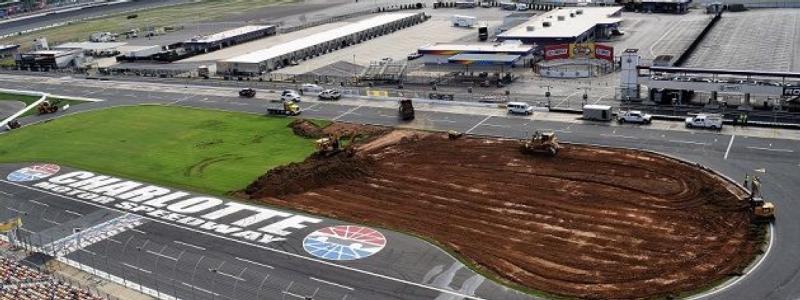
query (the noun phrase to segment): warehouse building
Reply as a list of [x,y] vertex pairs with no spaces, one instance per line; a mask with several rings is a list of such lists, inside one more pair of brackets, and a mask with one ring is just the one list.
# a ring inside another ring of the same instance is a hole
[[217,50],[234,45],[247,42],[276,34],[276,26],[270,25],[261,26],[253,25],[249,25],[209,35],[195,37],[183,43],[183,47],[187,52],[200,53],[205,53]]
[[635,0],[637,1],[629,0],[624,0],[619,3],[624,5],[626,9],[633,11],[659,13],[670,13],[683,14],[688,12],[689,6],[692,2],[692,0]]
[[579,8],[557,8],[532,18],[528,21],[497,35],[497,39],[501,41],[510,40],[519,40],[526,44],[536,45],[538,49],[547,45],[561,44],[580,43],[599,40],[606,40],[610,38],[621,22],[622,7],[583,7]]
[[20,46],[20,45],[15,44],[11,44],[7,45],[0,44],[0,59],[6,59],[4,58],[14,57],[17,53]]
[[391,13],[377,16],[337,28],[298,39],[276,46],[217,62],[219,72],[230,74],[259,74],[295,64],[300,61],[324,54],[335,50],[393,32],[422,22],[427,19],[424,13]]
[[78,67],[87,62],[82,50],[78,49],[63,49],[59,50],[38,50],[18,54],[16,60],[16,65],[20,68],[34,70],[43,70],[58,69],[70,67]]
[[526,63],[526,60],[532,58],[534,50],[534,46],[519,43],[509,42],[504,43],[488,44],[449,44],[439,43],[427,45],[419,48],[418,53],[422,54],[422,61],[426,64],[433,64],[437,65],[448,64],[497,64],[520,65]]

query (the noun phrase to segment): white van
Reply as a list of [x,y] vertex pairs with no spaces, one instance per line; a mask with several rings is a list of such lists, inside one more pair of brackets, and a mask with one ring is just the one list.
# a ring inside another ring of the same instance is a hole
[[534,110],[532,106],[527,103],[523,102],[508,102],[507,105],[507,109],[509,114],[517,114],[532,115]]

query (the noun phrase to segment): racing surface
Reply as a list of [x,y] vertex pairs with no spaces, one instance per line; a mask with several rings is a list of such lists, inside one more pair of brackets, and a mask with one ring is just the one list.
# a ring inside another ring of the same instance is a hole
[[[395,132],[366,145],[354,158],[343,159],[344,153],[325,158],[312,157],[306,163],[316,167],[296,166],[283,180],[296,178],[294,194],[276,193],[274,186],[249,187],[247,192],[268,203],[361,223],[401,229],[438,241],[495,274],[522,286],[560,295],[585,298],[637,298],[678,293],[699,288],[738,272],[748,264],[759,249],[762,230],[750,223],[750,214],[741,189],[705,170],[654,154],[629,150],[568,145],[555,157],[521,154],[518,141],[481,139],[449,140],[441,135],[408,135]],[[260,183],[277,180],[275,174],[267,174]],[[361,176],[343,176],[350,169]],[[323,169],[320,160],[330,160]]]

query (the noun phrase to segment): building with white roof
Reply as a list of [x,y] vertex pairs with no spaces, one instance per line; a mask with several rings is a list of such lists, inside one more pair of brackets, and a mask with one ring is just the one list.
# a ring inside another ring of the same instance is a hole
[[367,40],[410,26],[417,24],[426,20],[424,13],[392,13],[380,15],[330,30],[314,34],[282,44],[243,55],[224,60],[218,62],[218,71],[230,74],[257,74],[277,69],[305,59],[316,56]]
[[437,43],[423,46],[418,49],[418,53],[422,54],[422,61],[426,64],[451,64],[455,63],[464,64],[463,60],[457,58],[463,58],[467,57],[477,59],[474,63],[482,63],[481,58],[487,58],[486,64],[489,62],[489,58],[495,59],[500,55],[514,56],[513,63],[518,64],[525,62],[523,58],[527,58],[533,54],[534,46],[510,41],[505,43],[483,44],[459,44]]
[[583,7],[557,8],[532,18],[528,21],[497,35],[497,40],[519,40],[526,44],[534,44],[541,48],[546,45],[576,43],[598,40],[604,40],[609,38],[612,30],[617,28],[618,24],[622,21],[621,17],[622,7],[615,6],[613,7]]
[[200,53],[204,53],[220,49],[234,45],[277,34],[276,33],[276,26],[270,25],[248,25],[208,35],[195,37],[183,43],[184,49],[190,52]]

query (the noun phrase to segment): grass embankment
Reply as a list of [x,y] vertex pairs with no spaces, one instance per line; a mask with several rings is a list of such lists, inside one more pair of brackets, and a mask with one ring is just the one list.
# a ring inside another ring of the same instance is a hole
[[[0,92],[0,101],[18,101],[23,102],[27,106],[35,102],[41,98],[40,96],[19,95],[19,94],[6,93]],[[63,106],[68,105],[72,106],[77,104],[86,103],[86,101],[77,100],[60,98],[54,97],[48,97],[47,100],[51,103],[58,103],[59,108],[63,108]],[[21,117],[32,115],[38,113],[37,108],[32,108],[22,115]]]
[[[95,32],[113,32],[120,33],[135,28],[144,29],[150,27],[174,26],[191,23],[216,20],[232,14],[250,11],[272,5],[294,2],[294,0],[207,0],[198,2],[143,10],[133,13],[124,13],[102,18],[85,21],[11,37],[4,40],[5,44],[20,44],[24,48],[30,48],[34,38],[43,36],[47,37],[51,45],[57,45],[61,43],[88,40],[91,34]],[[136,14],[137,18],[127,19],[128,15]]]
[[28,127],[0,136],[0,162],[52,162],[92,171],[214,194],[221,194],[242,189],[269,169],[280,165],[303,160],[314,151],[313,140],[297,137],[287,125],[293,120],[288,118],[267,118],[256,115],[164,106],[138,106],[117,108],[83,113]]

